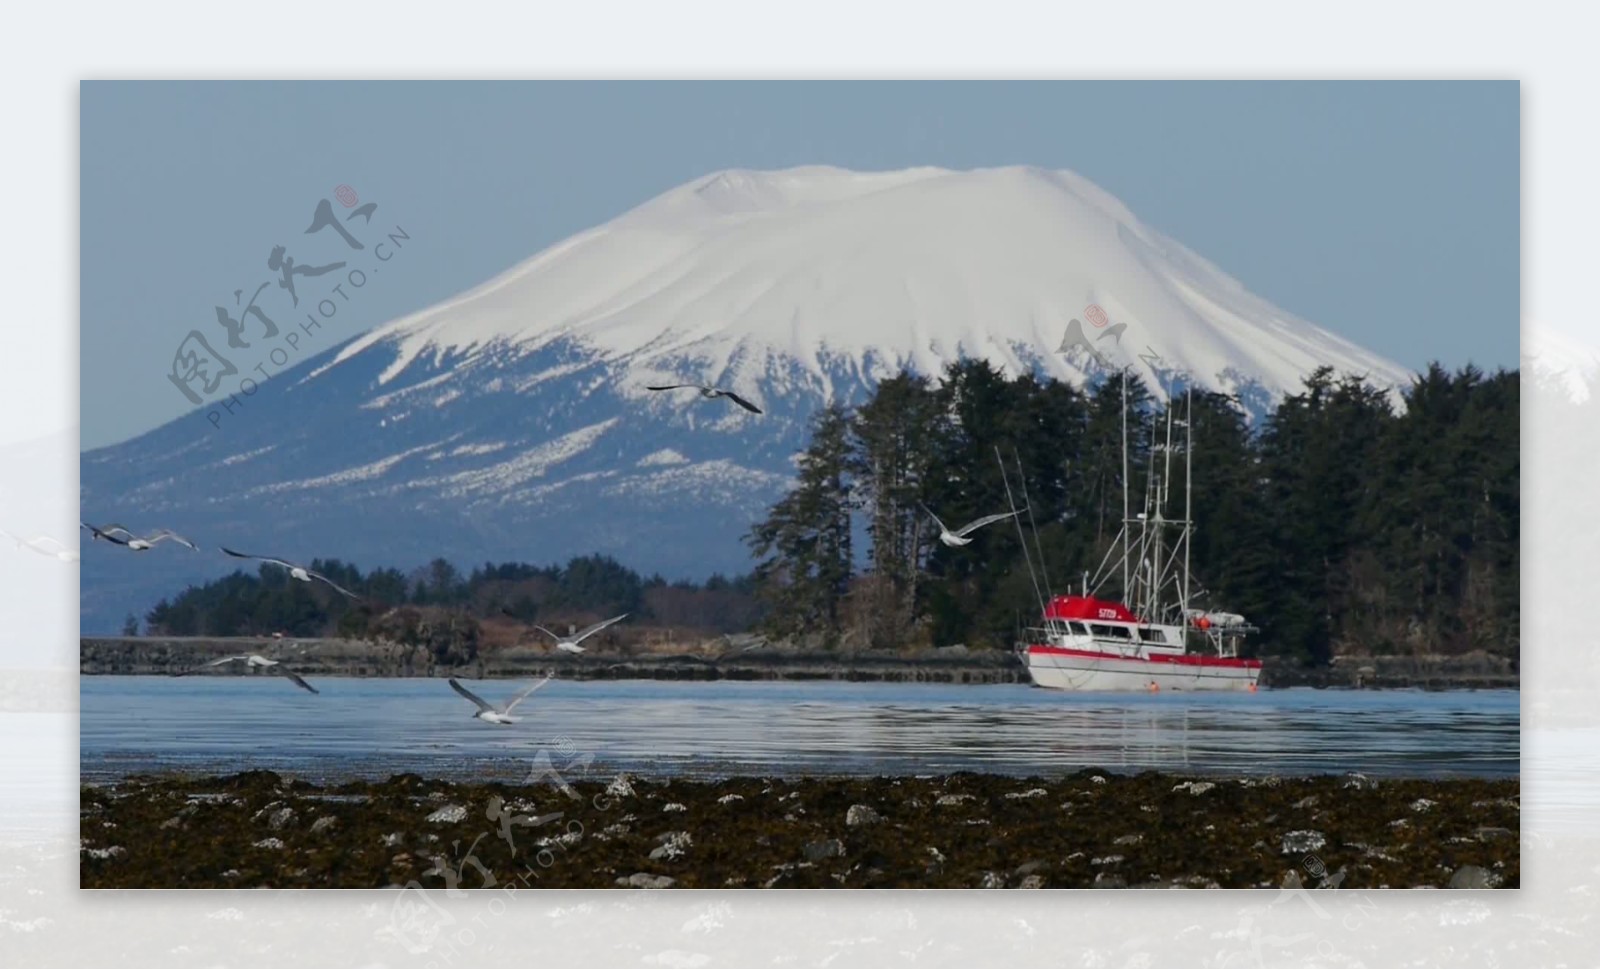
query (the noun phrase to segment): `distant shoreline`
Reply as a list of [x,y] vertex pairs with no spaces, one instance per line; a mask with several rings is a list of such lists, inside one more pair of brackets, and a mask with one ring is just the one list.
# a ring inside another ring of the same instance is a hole
[[[517,678],[550,671],[567,680],[647,680],[823,681],[968,684],[1030,684],[1026,668],[1008,651],[941,648],[917,654],[800,652],[769,646],[710,657],[692,654],[562,654],[542,648],[518,647],[488,652],[469,665],[438,666],[419,648],[338,639],[167,637],[85,637],[80,640],[81,675],[170,675],[224,656],[253,652],[280,657],[305,676]],[[1385,689],[1520,689],[1518,673],[1475,658],[1364,658],[1321,668],[1302,668],[1267,658],[1260,683],[1265,688],[1295,687]],[[195,676],[228,676],[246,673],[229,667],[195,672]]]

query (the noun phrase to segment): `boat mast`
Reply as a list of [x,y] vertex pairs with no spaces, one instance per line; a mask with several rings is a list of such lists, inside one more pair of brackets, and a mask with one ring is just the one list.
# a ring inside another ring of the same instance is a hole
[[1180,614],[1181,622],[1186,624],[1189,606],[1190,558],[1191,535],[1193,527],[1192,516],[1192,388],[1185,384],[1186,410],[1185,426],[1186,430],[1185,469],[1184,559],[1181,592]]
[[1127,428],[1127,409],[1128,405],[1127,386],[1127,367],[1122,370],[1121,434],[1122,440],[1123,530],[1123,595],[1125,600],[1131,600],[1132,587],[1129,580],[1129,522],[1130,518],[1129,491],[1131,484],[1129,478]]

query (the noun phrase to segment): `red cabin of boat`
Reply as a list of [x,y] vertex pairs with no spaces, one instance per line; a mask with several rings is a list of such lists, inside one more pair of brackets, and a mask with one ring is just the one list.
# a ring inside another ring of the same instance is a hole
[[1068,596],[1053,597],[1045,610],[1046,619],[1101,620],[1136,624],[1140,622],[1122,603],[1086,596]]

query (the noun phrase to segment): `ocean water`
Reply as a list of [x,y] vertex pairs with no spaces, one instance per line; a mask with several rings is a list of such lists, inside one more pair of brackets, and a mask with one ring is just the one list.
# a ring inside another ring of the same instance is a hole
[[[568,776],[603,770],[658,777],[942,774],[963,771],[1050,777],[1092,766],[1118,772],[1157,770],[1187,774],[1290,775],[1359,772],[1376,777],[1515,777],[1520,767],[1520,699],[1518,691],[1348,691],[1296,689],[1233,694],[1077,694],[1017,685],[986,686],[820,682],[552,681],[517,707],[521,723],[498,727],[471,718],[474,708],[440,679],[314,678],[315,696],[274,675],[185,678],[91,676],[80,679],[80,779],[93,783],[147,771],[230,772],[258,767],[322,782],[412,772],[429,777],[521,780],[545,767],[571,767]],[[514,681],[473,681],[466,685],[492,703],[501,703],[524,685]]]

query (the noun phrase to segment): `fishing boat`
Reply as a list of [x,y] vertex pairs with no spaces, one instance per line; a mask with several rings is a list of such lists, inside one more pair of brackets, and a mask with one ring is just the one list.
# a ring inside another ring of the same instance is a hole
[[[1191,513],[1192,397],[1186,389],[1184,416],[1180,421],[1170,405],[1166,410],[1166,440],[1151,447],[1143,512],[1130,516],[1127,420],[1127,371],[1123,375],[1123,524],[1092,582],[1086,573],[1078,595],[1056,595],[1043,605],[1040,626],[1026,628],[1016,647],[1036,686],[1077,691],[1172,691],[1256,690],[1262,661],[1240,655],[1245,636],[1260,631],[1239,614],[1198,608],[1192,604],[1205,594],[1190,589],[1189,548],[1194,526]],[[1181,474],[1184,494],[1182,518],[1167,515],[1172,482]],[[1095,595],[1117,575],[1116,559],[1120,548],[1121,599]],[[1174,472],[1174,458],[1181,458],[1181,468]]]

